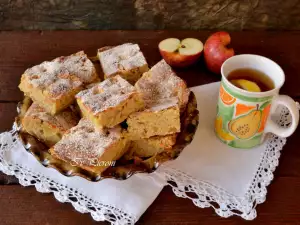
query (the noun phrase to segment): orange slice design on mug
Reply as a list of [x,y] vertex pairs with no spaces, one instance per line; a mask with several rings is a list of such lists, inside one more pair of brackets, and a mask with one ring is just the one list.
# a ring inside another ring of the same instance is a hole
[[263,109],[261,122],[260,127],[258,131],[258,133],[262,132],[264,130],[267,120],[270,110],[271,106],[271,104],[268,105]]
[[221,84],[220,89],[220,97],[222,101],[225,105],[232,105],[236,100],[237,99],[232,96],[227,92],[225,90]]
[[237,116],[247,113],[251,110],[255,109],[257,107],[255,106],[250,106],[242,104],[236,104],[235,116]]

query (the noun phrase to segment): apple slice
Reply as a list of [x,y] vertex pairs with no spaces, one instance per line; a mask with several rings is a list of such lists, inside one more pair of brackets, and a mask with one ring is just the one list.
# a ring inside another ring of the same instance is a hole
[[176,38],[169,38],[164,40],[159,43],[159,49],[163,51],[170,52],[175,52],[180,48],[181,44],[180,45],[180,40]]
[[200,40],[193,38],[187,38],[181,41],[179,39],[173,38],[169,38],[160,42],[158,47],[161,55],[168,64],[174,67],[185,67],[190,65],[196,62],[199,58],[203,49],[203,44]]

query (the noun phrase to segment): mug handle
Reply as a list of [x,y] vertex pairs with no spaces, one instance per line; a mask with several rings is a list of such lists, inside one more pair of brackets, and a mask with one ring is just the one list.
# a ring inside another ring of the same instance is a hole
[[285,128],[281,127],[270,118],[271,115],[269,115],[269,118],[265,129],[265,133],[271,132],[278,136],[283,137],[287,137],[293,134],[297,127],[299,122],[299,110],[298,110],[296,102],[290,97],[286,95],[278,95],[273,99],[272,104],[272,108],[275,109],[279,106],[277,105],[282,105],[287,107],[290,113],[292,118],[291,125],[287,128]]

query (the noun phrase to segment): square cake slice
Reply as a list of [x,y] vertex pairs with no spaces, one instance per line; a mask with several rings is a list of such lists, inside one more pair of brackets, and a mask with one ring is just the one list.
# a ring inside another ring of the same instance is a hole
[[36,102],[43,106],[47,111],[53,115],[58,112],[66,108],[74,102],[76,94],[83,89],[85,85],[92,83],[99,79],[93,64],[88,58],[85,53],[81,51],[75,54],[68,56],[62,56],[51,61],[47,61],[26,70],[21,78],[21,82],[19,86],[20,90]]
[[127,129],[128,133],[128,137],[133,140],[147,138],[158,135],[166,135],[180,132],[180,112],[177,98],[173,97],[175,98],[164,99],[160,101],[158,100],[152,103],[148,103],[145,110],[138,112],[132,113],[127,119],[127,123],[128,127]]
[[173,146],[176,142],[177,133],[174,134],[172,134],[164,136],[155,136],[150,138],[144,139],[134,140],[131,142],[130,149],[126,155],[130,158],[134,156],[143,157],[150,157],[160,153],[164,151],[172,149]]
[[32,104],[25,114],[22,120],[22,127],[25,131],[34,136],[43,142],[50,147],[57,143],[61,138],[66,131],[75,126],[76,126],[80,118],[69,108],[66,109],[53,116],[49,113],[45,111],[45,109],[41,107],[36,103],[32,103]]
[[165,61],[166,60],[162,60],[152,67],[148,72],[144,73],[142,77],[136,82],[135,86],[139,92],[143,95],[144,102],[150,101],[151,102],[157,100],[165,99],[173,97],[177,97],[179,101],[178,102],[181,112],[183,112],[185,108],[188,101],[190,91],[187,87],[186,83],[179,77],[177,76],[171,68]]
[[121,77],[117,75],[117,76],[109,78],[98,84],[89,89],[82,91],[76,95],[77,102],[84,116],[94,123],[95,126],[100,129],[107,128],[111,128],[115,126],[125,120],[130,114],[139,110],[143,108],[144,106],[142,99],[134,86],[133,86]]
[[98,132],[90,121],[84,118],[80,120],[78,125],[72,128],[64,135],[60,141],[49,150],[52,155],[66,162],[68,162],[72,165],[75,165],[90,171],[95,172],[101,172],[103,171],[116,160],[120,158],[124,154],[128,148],[129,144],[122,134],[120,126],[114,128],[106,130],[106,132]]
[[98,57],[103,70],[105,79],[112,77],[118,74],[132,84],[134,84],[141,76],[145,72],[149,70],[148,65],[144,56],[140,49],[138,44],[127,43],[118,46],[109,48],[109,49],[105,47],[98,50]]

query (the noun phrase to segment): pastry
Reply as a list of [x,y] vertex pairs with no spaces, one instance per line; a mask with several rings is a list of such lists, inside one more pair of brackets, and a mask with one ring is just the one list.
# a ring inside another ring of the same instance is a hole
[[117,76],[109,78],[98,84],[89,89],[82,91],[76,95],[77,102],[82,112],[85,117],[92,121],[95,126],[100,129],[107,128],[111,128],[115,126],[123,121],[132,113],[142,109],[144,106],[142,99],[134,86],[133,86],[121,77],[118,74]]
[[171,97],[177,97],[179,101],[178,102],[181,112],[183,112],[188,101],[189,94],[190,92],[185,83],[181,78],[176,75],[168,64],[163,60],[162,60],[152,67],[148,72],[144,73],[142,77],[136,82],[135,86],[142,95],[145,102],[149,101],[151,102],[157,100],[167,99]]
[[126,155],[129,157],[135,156],[142,157],[150,157],[167,150],[170,150],[176,142],[177,133],[174,134],[172,134],[164,136],[155,136],[150,138],[144,139],[134,140],[131,142],[130,149]]
[[47,61],[26,70],[21,78],[21,82],[19,86],[20,90],[22,91],[34,101],[45,108],[45,110],[53,115],[66,108],[75,101],[75,95],[83,89],[85,85],[95,82],[98,78],[94,65],[87,57],[85,53],[82,51],[69,56],[62,56],[51,61]]
[[127,134],[130,139],[135,140],[140,139],[147,138],[158,135],[166,135],[175,133],[180,132],[180,112],[177,97],[167,99],[157,100],[151,103],[148,102],[145,110],[138,112],[132,113],[127,119],[127,123],[128,127],[127,129],[128,133]]
[[149,70],[148,65],[144,56],[140,49],[138,44],[127,43],[118,46],[109,48],[105,47],[98,50],[98,57],[103,70],[105,79],[112,77],[118,74],[132,84],[134,84],[141,76],[145,72]]
[[46,112],[44,108],[40,107],[37,103],[32,103],[32,104],[25,114],[21,122],[22,123],[22,127],[25,131],[34,136],[43,142],[50,147],[57,143],[61,138],[65,132],[74,126],[76,126],[79,120],[78,116],[69,108],[66,109],[60,112],[56,115],[51,115],[50,113]]
[[[136,165],[150,156],[155,160],[164,155],[166,151],[173,151],[177,136],[181,129],[181,123],[180,118],[186,107],[190,93],[184,81],[176,75],[169,65],[163,60],[154,65],[150,70],[143,54],[137,44],[127,43],[113,47],[106,47],[99,49],[97,55],[103,70],[105,80],[101,82],[92,63],[83,51],[69,56],[62,56],[51,61],[47,61],[26,70],[22,76],[19,87],[33,103],[26,113],[22,113],[20,118],[23,130],[44,142],[50,148],[49,152],[57,165],[66,166],[64,170],[71,174],[86,174],[95,173],[98,179],[101,173],[109,167],[114,165],[117,160],[124,156],[120,162],[122,168],[125,164],[124,170],[132,169],[132,165],[125,165],[126,160],[131,164],[133,158]],[[114,172],[121,173],[118,168],[106,172],[113,176]],[[158,158],[152,157],[163,152]],[[80,167],[75,169],[69,165]]]
[[78,125],[70,129],[57,144],[52,147],[49,151],[52,155],[72,165],[77,166],[83,168],[92,172],[102,172],[108,167],[116,160],[120,158],[127,150],[129,146],[129,143],[126,138],[123,137],[120,126],[110,129],[108,129],[104,132],[98,132],[93,125],[88,119],[84,118],[79,121]]
[[127,119],[128,129],[128,137],[135,140],[140,139],[147,138],[158,135],[166,135],[180,132],[180,112],[183,112],[187,103],[189,95],[189,90],[183,80],[176,75],[168,64],[163,60],[161,60],[147,72],[136,82],[135,86],[140,94],[142,95],[145,105],[145,110],[131,114]]

